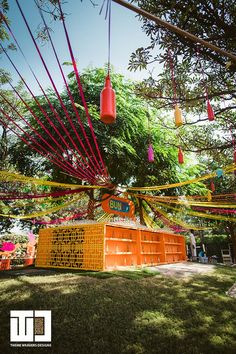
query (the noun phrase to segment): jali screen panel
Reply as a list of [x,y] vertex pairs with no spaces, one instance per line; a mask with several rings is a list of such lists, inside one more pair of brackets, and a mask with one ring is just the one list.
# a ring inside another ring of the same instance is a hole
[[103,270],[104,266],[104,224],[90,224],[84,225],[59,227],[46,229],[41,229],[39,233],[39,238],[36,261],[35,265],[38,267],[63,268],[70,268],[88,270]]

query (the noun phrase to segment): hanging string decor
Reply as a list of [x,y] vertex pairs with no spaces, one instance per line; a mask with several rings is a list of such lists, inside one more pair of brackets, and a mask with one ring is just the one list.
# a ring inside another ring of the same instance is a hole
[[[63,16],[61,17],[66,38],[80,94],[88,122],[91,134],[87,135],[84,124],[78,112],[71,92],[63,71],[54,45],[42,12],[40,8],[38,0],[35,1],[48,34],[48,38],[64,82],[77,120],[73,120],[71,114],[64,103],[44,58],[38,45],[22,8],[18,0],[16,0],[16,4],[40,59],[65,115],[65,121],[60,116],[53,106],[47,94],[40,83],[33,69],[27,60],[24,52],[4,16],[0,13],[3,23],[16,45],[24,59],[30,71],[42,92],[55,119],[51,118],[38,99],[11,58],[8,52],[0,45],[1,49],[22,81],[24,85],[42,113],[46,120],[41,120],[41,117],[34,112],[15,87],[7,80],[11,88],[30,113],[37,124],[30,124],[26,118],[17,110],[1,92],[0,96],[9,107],[16,113],[20,120],[19,124],[8,115],[1,106],[0,110],[4,117],[4,121],[0,119],[1,124],[10,130],[32,149],[57,166],[65,173],[71,176],[78,178],[91,184],[107,185],[110,178],[107,171],[99,149],[86,102],[84,96],[77,67]],[[39,132],[39,126],[47,135],[47,139]],[[67,120],[74,135],[72,135],[66,126]],[[61,7],[60,0],[58,0],[58,4],[61,15],[63,14]],[[29,134],[25,129],[26,125],[34,134]],[[54,138],[54,132],[57,134],[58,138]],[[24,121],[24,125],[20,124]]]
[[184,162],[184,157],[183,152],[181,148],[182,147],[179,147],[178,154],[178,160],[179,164],[183,164]]
[[[110,124],[115,123],[116,119],[116,99],[115,92],[112,87],[110,76],[110,65],[111,43],[111,0],[107,0],[106,13],[105,20],[108,16],[108,64],[107,66],[108,70],[106,78],[104,87],[100,95],[100,118],[102,122],[106,124]],[[102,11],[105,3],[105,0],[104,0],[100,12],[100,15]]]
[[198,63],[200,71],[202,78],[205,91],[206,103],[208,119],[210,121],[214,121],[215,119],[215,115],[209,99],[208,94],[208,89],[206,81],[206,76],[204,70],[204,69],[200,60],[200,45],[198,42],[197,47],[197,55]]
[[116,119],[116,102],[115,91],[112,89],[110,77],[109,72],[105,80],[105,85],[100,95],[100,118],[102,122],[106,124],[110,124],[115,123]]
[[182,112],[177,102],[177,95],[176,84],[174,68],[173,62],[173,58],[169,49],[168,51],[169,65],[170,67],[171,77],[173,89],[174,110],[175,125],[178,127],[179,127],[184,124],[183,123]]
[[153,163],[154,161],[154,152],[152,144],[150,143],[148,147],[148,162]]

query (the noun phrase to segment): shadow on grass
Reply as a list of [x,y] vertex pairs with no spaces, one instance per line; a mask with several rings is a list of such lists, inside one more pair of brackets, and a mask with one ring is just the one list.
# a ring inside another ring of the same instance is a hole
[[[131,278],[131,272],[125,272],[128,277],[121,277],[119,273],[108,277],[110,272],[95,273],[55,272],[49,275],[9,277],[0,282],[0,294],[1,328],[0,335],[1,351],[5,353],[13,352],[9,345],[9,311],[16,309],[43,309],[52,310],[53,339],[51,349],[39,350],[52,353],[107,354],[125,353],[146,354],[166,353],[171,354],[198,354],[225,353],[232,354],[236,352],[236,299],[227,297],[225,293],[236,279],[236,270],[218,268],[216,272],[209,276],[195,276],[188,280],[178,280],[160,276],[143,277],[135,275]],[[24,353],[31,353],[35,350],[24,348]]]
[[[135,280],[156,276],[160,273],[158,271],[154,271],[146,268],[142,269],[128,270],[123,270],[103,271],[99,272],[91,271],[73,271],[73,274],[75,274],[79,276],[87,276],[92,277],[98,279],[105,279],[110,278],[119,277],[132,280]],[[61,270],[57,270],[57,273],[61,274],[66,273],[68,274],[68,270]]]
[[24,268],[16,270],[4,271],[0,272],[0,278],[7,279],[7,278],[23,276],[46,276],[58,274],[70,274],[80,276],[86,276],[95,278],[100,279],[104,279],[116,277],[120,277],[133,280],[140,279],[148,277],[152,277],[157,275],[160,273],[156,270],[151,270],[147,268],[131,270],[125,270],[103,271],[98,272],[96,271],[77,270],[63,269],[52,269],[28,267],[29,268]]

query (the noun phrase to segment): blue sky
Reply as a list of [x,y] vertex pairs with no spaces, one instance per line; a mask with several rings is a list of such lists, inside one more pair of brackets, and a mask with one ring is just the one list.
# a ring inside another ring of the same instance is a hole
[[[101,7],[103,0],[94,0],[99,6],[93,7],[89,0],[68,0],[63,6],[63,11],[67,13],[66,22],[75,56],[78,61],[80,71],[89,66],[103,67],[107,60],[107,22],[104,18],[105,14],[99,15],[99,11]],[[122,73],[129,78],[140,80],[147,76],[147,72],[143,71],[134,73],[127,70],[129,59],[132,52],[139,47],[149,45],[149,40],[141,28],[141,23],[133,12],[112,2],[112,30],[111,53],[111,63],[114,67],[116,72]],[[15,0],[9,0],[10,9],[8,16],[11,21],[11,27],[19,42],[27,58],[44,87],[50,86],[47,76],[17,7]],[[70,61],[69,54],[61,22],[52,21],[49,25],[53,30],[52,37],[60,58],[61,64],[65,61]],[[62,81],[49,43],[45,43],[41,48],[43,56],[58,87],[62,89]],[[29,22],[32,29],[36,30],[41,21],[33,0],[19,0],[26,17]],[[19,52],[10,53],[12,59],[17,65],[24,77],[33,89],[35,93],[39,92],[30,72],[22,56]],[[18,81],[18,77],[8,60],[2,54],[0,66],[5,68],[13,74],[14,84]],[[65,71],[71,71],[71,67],[65,67]]]

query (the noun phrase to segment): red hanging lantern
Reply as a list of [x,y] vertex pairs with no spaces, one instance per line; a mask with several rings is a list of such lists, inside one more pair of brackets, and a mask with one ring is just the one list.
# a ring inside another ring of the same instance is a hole
[[154,151],[152,145],[153,144],[149,144],[148,149],[148,161],[150,162],[154,162]]
[[207,100],[207,108],[208,120],[210,121],[214,121],[215,117],[215,115],[209,100]]
[[100,118],[103,123],[108,124],[114,123],[116,119],[116,103],[115,92],[112,88],[109,73],[106,78],[105,85],[100,95]]
[[178,156],[178,162],[181,164],[185,163],[184,162],[184,158],[183,153],[181,147],[179,147]]
[[210,184],[210,188],[213,193],[215,190],[215,186],[213,181],[211,179]]

